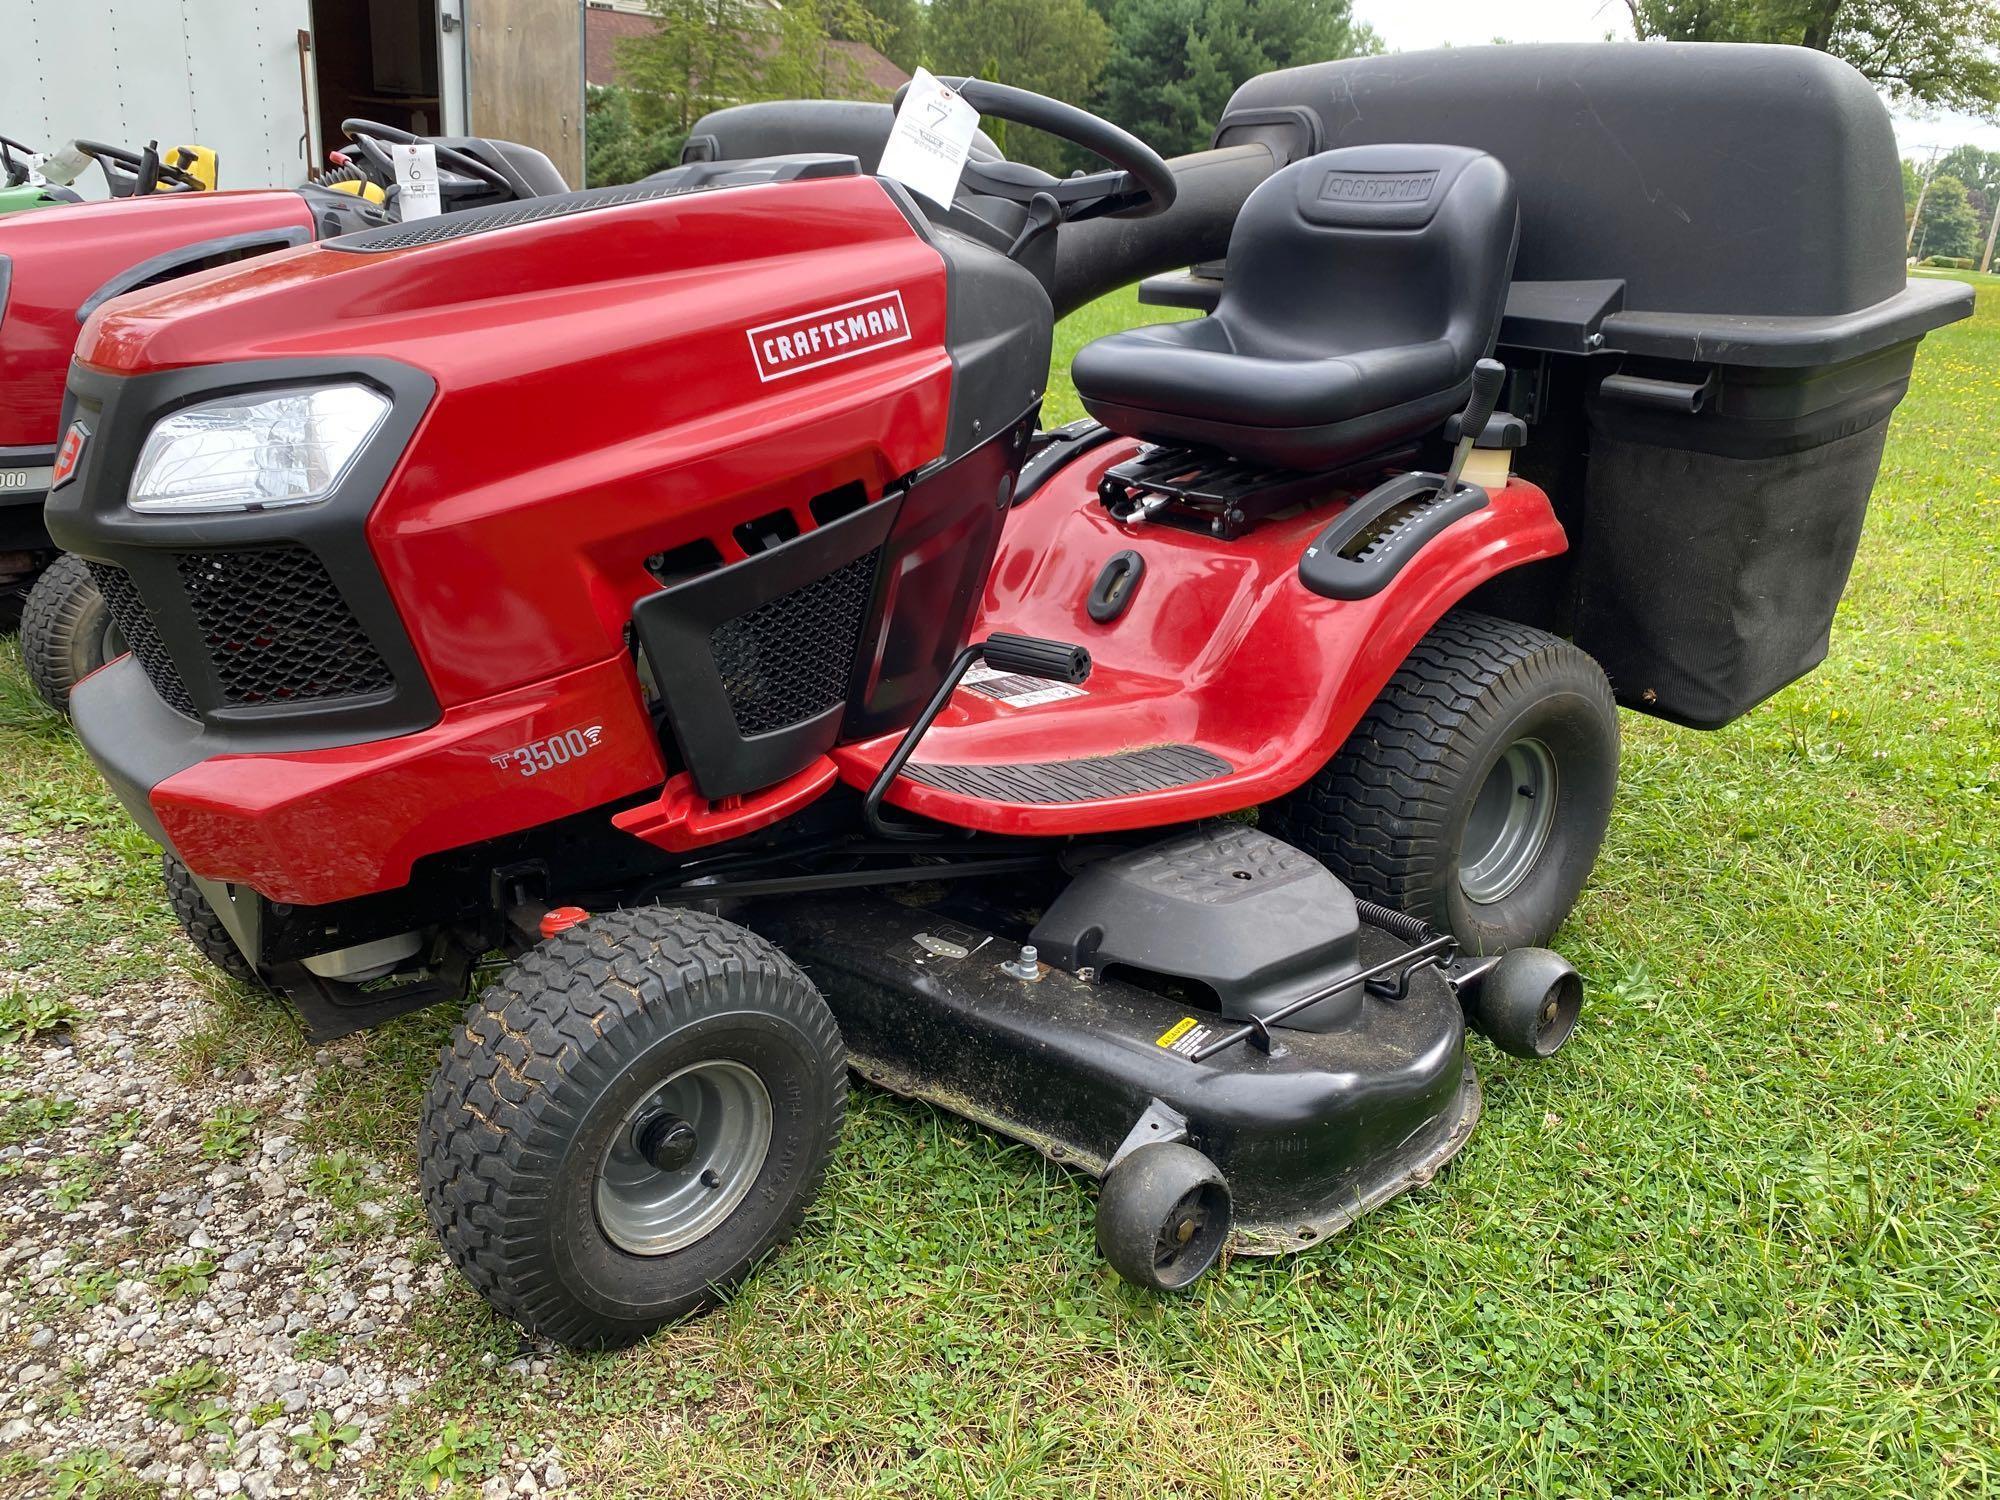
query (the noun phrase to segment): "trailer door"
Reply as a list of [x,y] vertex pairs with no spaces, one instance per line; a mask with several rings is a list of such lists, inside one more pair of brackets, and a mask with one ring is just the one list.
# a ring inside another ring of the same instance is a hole
[[[45,150],[79,137],[125,146],[201,144],[217,151],[221,187],[296,185],[309,172],[311,128],[300,39],[310,28],[310,0],[188,0],[172,4],[157,0],[0,0],[0,130]],[[102,178],[94,171],[77,186],[89,196],[103,196]]]
[[463,0],[468,69],[470,133],[524,143],[545,153],[571,184],[583,183],[583,12],[576,0]]

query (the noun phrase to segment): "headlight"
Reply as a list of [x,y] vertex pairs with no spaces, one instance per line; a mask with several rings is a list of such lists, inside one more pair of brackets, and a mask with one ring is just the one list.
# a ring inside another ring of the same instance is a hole
[[390,399],[369,387],[347,383],[319,387],[244,394],[191,406],[160,420],[147,438],[132,478],[128,504],[135,511],[179,514],[276,508],[324,500],[340,483],[389,413]]

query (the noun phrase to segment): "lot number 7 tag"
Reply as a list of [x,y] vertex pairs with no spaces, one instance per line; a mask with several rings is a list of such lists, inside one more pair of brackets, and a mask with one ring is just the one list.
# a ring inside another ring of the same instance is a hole
[[898,111],[878,169],[879,175],[892,178],[941,207],[949,209],[978,127],[979,114],[962,96],[924,69],[919,67]]

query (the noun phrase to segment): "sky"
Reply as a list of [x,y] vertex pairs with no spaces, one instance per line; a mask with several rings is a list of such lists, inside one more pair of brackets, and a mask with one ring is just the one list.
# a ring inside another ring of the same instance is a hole
[[[1354,14],[1372,27],[1392,49],[1407,51],[1440,45],[1479,43],[1502,37],[1514,42],[1603,40],[1607,34],[1628,40],[1632,33],[1625,0],[1478,0],[1353,0]],[[1905,155],[1923,158],[1933,145],[1947,149],[1962,142],[2000,151],[2000,126],[1964,116],[1941,115],[1927,119],[1892,111],[1899,145]]]

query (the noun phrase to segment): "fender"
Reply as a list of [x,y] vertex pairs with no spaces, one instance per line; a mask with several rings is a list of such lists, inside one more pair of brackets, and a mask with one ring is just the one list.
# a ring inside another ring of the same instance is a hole
[[[960,690],[915,752],[915,766],[1055,767],[1169,747],[1198,747],[1226,763],[1211,776],[1187,784],[1065,803],[993,800],[902,777],[886,800],[915,812],[996,834],[1072,834],[1115,831],[1220,815],[1259,805],[1302,785],[1339,748],[1422,636],[1470,591],[1504,571],[1563,553],[1568,542],[1544,492],[1517,477],[1491,495],[1489,505],[1452,523],[1425,545],[1380,593],[1357,600],[1329,600],[1299,581],[1298,559],[1335,513],[1322,504],[1265,522],[1231,544],[1155,522],[1119,523],[1096,501],[1096,484],[1106,469],[1135,455],[1139,445],[1121,440],[1080,455],[1012,512],[972,635],[1000,630],[1081,644],[1093,654],[1094,672],[1077,695],[1018,705]],[[1138,554],[1144,569],[1124,611],[1102,623],[1090,614],[1090,597],[1104,564],[1125,551]],[[833,756],[850,785],[868,786],[895,743],[886,737],[840,748]]]

